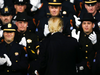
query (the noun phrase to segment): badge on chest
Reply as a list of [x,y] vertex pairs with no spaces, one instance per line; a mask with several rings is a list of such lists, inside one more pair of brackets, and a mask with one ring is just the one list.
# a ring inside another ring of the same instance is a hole
[[15,56],[18,56],[20,54],[17,52],[15,52]]

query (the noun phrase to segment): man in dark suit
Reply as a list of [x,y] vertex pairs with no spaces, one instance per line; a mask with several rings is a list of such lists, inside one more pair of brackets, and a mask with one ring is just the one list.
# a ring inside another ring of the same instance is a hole
[[[38,64],[37,66],[36,64],[37,69],[36,67],[37,71],[38,69],[39,75],[76,75],[76,63],[79,62],[80,62],[80,58],[79,54],[81,54],[79,50],[79,47],[77,42],[74,38],[68,37],[62,34],[63,28],[63,22],[61,18],[57,17],[51,17],[48,22],[48,24],[49,30],[51,34],[50,36],[46,36],[48,37],[42,41],[40,47],[39,59],[37,60]],[[31,64],[31,66],[32,68],[34,64]]]
[[25,51],[25,48],[22,46],[14,42],[14,38],[16,29],[15,30],[16,27],[17,26],[10,23],[7,24],[2,27],[2,28],[4,32],[3,31],[4,40],[3,38],[0,44],[0,75],[26,75],[27,74],[26,71],[28,67],[27,54]]

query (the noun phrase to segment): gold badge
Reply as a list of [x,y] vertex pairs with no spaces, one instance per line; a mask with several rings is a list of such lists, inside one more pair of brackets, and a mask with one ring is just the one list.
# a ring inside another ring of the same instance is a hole
[[9,23],[8,26],[8,28],[11,28],[12,26],[13,25]]
[[53,0],[53,2],[56,2],[56,0]]
[[15,56],[18,56],[20,54],[17,52],[15,52]]
[[28,38],[27,43],[32,43],[32,41],[33,40],[29,39]]
[[65,11],[63,11],[63,14],[67,14],[67,12]]
[[4,10],[6,12],[8,12],[8,8],[6,6]]

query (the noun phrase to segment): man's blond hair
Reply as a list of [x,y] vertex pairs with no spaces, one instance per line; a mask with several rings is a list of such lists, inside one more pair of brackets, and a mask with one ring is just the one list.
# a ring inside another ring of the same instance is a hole
[[58,32],[62,32],[63,26],[63,20],[61,18],[57,17],[51,17],[48,22],[49,31],[52,33]]

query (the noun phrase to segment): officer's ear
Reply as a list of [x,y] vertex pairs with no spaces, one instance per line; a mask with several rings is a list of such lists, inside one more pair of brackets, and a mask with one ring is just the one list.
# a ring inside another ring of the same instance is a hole
[[94,22],[92,28],[96,27],[95,26]]
[[84,4],[84,5],[87,10],[88,5],[86,4]]
[[24,6],[25,10],[27,6],[25,4]]
[[18,22],[15,22],[15,23],[17,27]]
[[15,10],[16,9],[16,5],[14,5]]
[[60,6],[60,12],[62,10],[62,6]]

